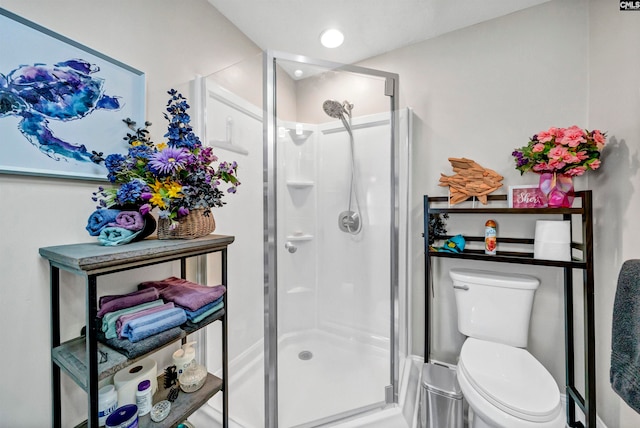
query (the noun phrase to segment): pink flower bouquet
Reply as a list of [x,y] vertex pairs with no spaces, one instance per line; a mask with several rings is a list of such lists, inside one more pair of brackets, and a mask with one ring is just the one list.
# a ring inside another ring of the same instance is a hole
[[579,176],[590,170],[596,170],[601,166],[600,155],[606,141],[606,134],[598,130],[588,131],[575,126],[567,128],[558,128],[552,127],[533,136],[527,146],[515,150],[511,153],[516,162],[516,168],[523,174],[529,170],[539,174],[548,173],[553,173],[570,176]]

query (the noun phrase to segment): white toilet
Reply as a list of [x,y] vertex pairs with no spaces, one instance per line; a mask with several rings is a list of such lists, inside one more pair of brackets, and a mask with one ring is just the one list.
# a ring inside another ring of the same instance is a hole
[[453,284],[458,314],[458,330],[467,337],[462,347],[457,368],[457,377],[463,394],[471,410],[470,428],[565,428],[565,417],[561,404],[559,389],[551,374],[526,350],[530,317],[535,291],[539,285],[539,280],[531,276],[466,269],[451,269],[450,274]]

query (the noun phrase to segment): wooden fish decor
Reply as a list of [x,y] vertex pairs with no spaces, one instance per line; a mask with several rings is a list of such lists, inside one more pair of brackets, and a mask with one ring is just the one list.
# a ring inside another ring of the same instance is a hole
[[487,205],[487,195],[493,192],[502,186],[503,177],[492,170],[484,168],[472,160],[464,158],[448,158],[456,175],[448,176],[441,174],[439,186],[449,187],[450,195],[450,204],[454,205],[474,196],[483,204]]

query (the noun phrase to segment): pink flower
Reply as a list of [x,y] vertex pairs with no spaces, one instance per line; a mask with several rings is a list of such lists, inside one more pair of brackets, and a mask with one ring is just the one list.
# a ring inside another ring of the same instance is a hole
[[553,127],[546,131],[542,131],[537,134],[537,137],[538,141],[543,143],[550,142],[554,137],[555,139],[556,135],[557,128]]
[[532,148],[532,152],[534,152],[535,153],[544,151],[545,147],[545,144],[541,143],[536,143]]
[[562,169],[566,164],[564,161],[556,159],[550,159],[548,165],[552,168],[558,170]]
[[606,139],[605,135],[601,133],[602,132],[598,130],[594,130],[593,132],[592,130],[592,137],[596,144],[598,150],[601,151],[605,145]]
[[577,147],[581,143],[586,142],[585,135],[584,131],[575,125],[566,129],[564,135],[560,141],[561,144],[566,145],[570,147]]
[[576,153],[576,155],[580,161],[581,160],[588,159],[589,157],[589,156],[586,151],[580,151]]
[[565,175],[574,176],[579,176],[583,174],[586,170],[586,168],[582,166],[578,166],[580,167],[575,167],[568,170],[564,173]]
[[534,171],[539,172],[548,171],[552,170],[546,162],[540,162],[542,163],[535,164],[532,168]]
[[577,155],[570,152],[568,152],[564,155],[563,159],[565,162],[570,164],[573,163],[577,163],[581,160]]
[[599,159],[595,159],[591,161],[586,164],[593,170],[595,170],[599,168],[601,164],[601,162]]
[[564,158],[565,154],[567,153],[567,149],[561,146],[555,146],[555,147],[551,149],[548,153],[548,155],[551,159],[558,160]]

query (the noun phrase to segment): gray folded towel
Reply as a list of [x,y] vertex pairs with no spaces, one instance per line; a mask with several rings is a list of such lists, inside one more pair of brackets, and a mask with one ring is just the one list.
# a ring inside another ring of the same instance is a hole
[[613,310],[612,335],[612,346],[610,376],[610,380],[613,390],[632,408],[640,414],[640,260],[626,260],[623,265],[619,274]]

